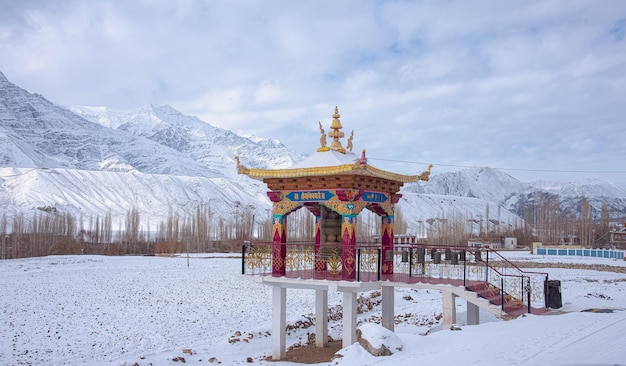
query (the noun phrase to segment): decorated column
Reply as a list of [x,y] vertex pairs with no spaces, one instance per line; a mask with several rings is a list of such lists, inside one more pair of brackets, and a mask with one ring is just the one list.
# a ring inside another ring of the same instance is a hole
[[357,215],[342,215],[342,223],[341,227],[342,239],[342,280],[356,280],[356,231]]
[[382,220],[381,233],[381,247],[382,251],[381,272],[384,275],[389,274],[393,274],[393,258],[394,236],[394,216],[383,216],[381,222]]
[[315,264],[314,262],[315,276],[317,278],[321,278],[324,276],[324,272],[326,272],[326,261],[322,258],[321,247],[321,213],[315,216]]
[[272,276],[285,276],[286,243],[286,233],[287,215],[273,214],[273,220],[272,233],[273,237],[272,252]]

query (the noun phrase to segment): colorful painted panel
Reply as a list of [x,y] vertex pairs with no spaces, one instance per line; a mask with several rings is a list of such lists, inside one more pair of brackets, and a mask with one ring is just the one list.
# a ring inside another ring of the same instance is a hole
[[276,199],[280,198],[280,201],[274,201],[274,214],[286,215],[304,205],[314,202],[318,203],[328,208],[341,215],[357,215],[367,206],[376,206],[374,212],[383,215],[393,215],[394,203],[392,198],[388,193],[367,191],[349,190],[340,189],[336,190],[317,190],[277,192],[269,192],[267,195]]
[[329,200],[335,196],[333,192],[325,190],[319,191],[292,191],[285,194],[285,196],[288,200],[296,202],[314,202],[325,201]]
[[382,203],[387,201],[388,197],[387,198],[387,194],[379,192],[364,192],[361,198],[363,201],[368,202]]

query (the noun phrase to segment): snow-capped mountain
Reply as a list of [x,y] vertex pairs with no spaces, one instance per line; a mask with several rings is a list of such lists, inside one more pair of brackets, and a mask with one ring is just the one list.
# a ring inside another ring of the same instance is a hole
[[493,202],[504,202],[514,193],[523,190],[524,185],[516,179],[509,175],[501,172],[495,169],[487,168],[477,168],[441,174],[432,176],[427,184],[420,183],[407,186],[406,190],[418,193],[457,196],[477,198]]
[[535,203],[535,197],[538,193],[555,197],[558,196],[560,203],[561,212],[579,212],[581,203],[583,197],[587,200],[592,209],[592,214],[594,219],[599,219],[602,209],[605,204],[611,218],[617,221],[621,221],[626,220],[626,189],[613,183],[597,179],[584,181],[582,183],[539,181],[524,184],[523,190],[517,192],[506,200],[505,205],[512,210],[519,214],[523,213],[524,205]]
[[[406,185],[402,191],[405,198],[415,195],[436,196],[440,197],[441,212],[467,212],[485,216],[486,204],[490,204],[491,215],[495,218],[494,209],[500,209],[500,215],[505,214],[503,221],[512,219],[508,213],[518,216],[522,214],[526,205],[531,205],[535,203],[534,195],[538,193],[559,196],[562,211],[570,210],[578,213],[582,198],[586,197],[592,207],[594,218],[599,218],[602,207],[605,203],[614,219],[626,216],[626,190],[610,182],[599,180],[589,180],[583,183],[538,181],[530,183],[523,183],[509,175],[496,169],[484,167],[433,175],[428,182],[419,182]],[[459,197],[464,198],[477,198],[477,202],[463,201],[463,205],[483,207],[482,212],[478,209],[464,208],[454,209],[461,203],[456,201]],[[450,199],[457,204],[448,202]]]
[[540,191],[556,194],[562,197],[579,197],[583,196],[590,197],[623,198],[625,194],[625,189],[613,183],[597,179],[583,181],[582,183],[562,182],[538,181],[531,183],[525,185],[525,192]]
[[233,156],[239,153],[243,162],[249,166],[278,167],[290,165],[303,157],[272,140],[244,138],[230,131],[214,127],[195,118],[186,116],[168,106],[145,108],[123,114],[104,108],[74,108],[81,116],[54,104],[37,94],[31,94],[11,83],[0,72],[0,139],[4,147],[0,152],[0,165],[7,167],[39,167],[127,172],[132,171],[151,174],[210,177],[232,177],[235,173]]
[[[86,217],[110,214],[120,224],[129,210],[135,208],[154,225],[173,214],[183,217],[192,213],[200,203],[210,203],[217,217],[232,218],[236,207],[250,207],[265,217],[271,205],[266,195],[267,187],[261,182],[236,174],[234,155],[238,155],[245,165],[253,167],[286,168],[304,158],[277,141],[220,129],[196,118],[184,115],[170,106],[153,106],[127,111],[117,111],[104,107],[60,107],[37,94],[32,94],[12,84],[0,72],[0,203],[5,214],[32,217],[32,211],[53,209]],[[597,216],[603,204],[608,204],[615,217],[626,215],[626,191],[608,182],[592,181],[584,184],[539,182],[523,183],[495,169],[479,168],[456,172],[431,175],[430,181],[404,185],[402,190],[403,198],[400,203],[403,215],[409,225],[456,215],[475,218],[488,216],[503,223],[517,222],[525,204],[530,203],[535,192],[558,194],[562,199],[562,208],[577,207],[583,195],[588,198]]]
[[175,109],[167,105],[158,107],[153,106],[127,111],[116,111],[103,107],[88,107],[74,106],[70,108],[73,112],[90,121],[122,131],[126,132],[133,136],[145,138],[172,149],[189,157],[206,167],[210,167],[224,173],[232,178],[236,178],[236,172],[233,168],[234,164],[233,156],[238,155],[246,166],[261,167],[283,168],[288,167],[301,160],[302,156],[287,148],[280,141],[260,138],[252,135],[246,136],[223,129],[215,127],[194,117],[184,115]]
[[24,213],[27,218],[34,209],[49,208],[75,214],[100,216],[109,212],[120,222],[130,208],[140,209],[154,224],[172,214],[184,216],[202,202],[216,206],[215,211],[232,218],[229,208],[236,201],[242,207],[252,206],[260,210],[270,206],[262,183],[237,175],[234,156],[239,154],[246,165],[258,167],[284,167],[303,158],[275,140],[239,136],[232,132],[214,127],[195,118],[183,115],[169,106],[145,108],[122,113],[105,108],[74,108],[81,116],[67,109],[54,104],[38,94],[32,94],[11,83],[0,72],[0,168],[0,200],[4,213],[11,215]]
[[223,176],[218,170],[200,164],[191,158],[171,148],[142,137],[115,130],[87,121],[68,110],[51,103],[40,95],[30,93],[8,82],[4,75],[0,73],[0,139],[4,148],[0,151],[0,162],[4,167],[57,168],[128,172],[133,171],[158,174],[212,176]]
[[[70,214],[87,221],[110,214],[115,227],[122,227],[127,213],[134,209],[140,212],[143,224],[152,228],[171,217],[188,218],[193,216],[199,204],[210,205],[217,218],[231,218],[237,214],[236,210],[250,205],[259,209],[270,207],[260,181],[251,181],[243,184],[226,178],[214,178],[152,174],[133,172],[116,172],[57,168],[53,169],[29,168],[0,168],[0,204],[3,208],[2,214],[6,214],[10,217],[23,214],[26,219],[30,219],[33,212],[51,211]],[[239,201],[239,205],[232,204]]]

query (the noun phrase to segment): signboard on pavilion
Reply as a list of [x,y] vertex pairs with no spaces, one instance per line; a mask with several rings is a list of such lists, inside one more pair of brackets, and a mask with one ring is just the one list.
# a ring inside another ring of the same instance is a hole
[[318,190],[314,191],[292,191],[285,194],[285,198],[291,201],[296,202],[310,202],[325,201],[329,200],[335,196],[333,192],[326,190]]

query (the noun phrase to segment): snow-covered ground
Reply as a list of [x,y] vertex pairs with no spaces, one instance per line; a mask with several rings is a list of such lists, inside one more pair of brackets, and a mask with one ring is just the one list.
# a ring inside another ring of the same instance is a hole
[[[241,261],[237,258],[204,254],[189,258],[74,256],[58,256],[0,261],[0,365],[181,365],[180,357],[184,357],[186,364],[248,364],[249,357],[254,364],[277,365],[263,359],[271,353],[271,288],[240,278]],[[585,269],[543,268],[551,277],[562,281],[563,308],[553,315],[527,316],[504,322],[481,312],[481,325],[465,326],[465,302],[457,298],[459,331],[440,331],[441,297],[436,291],[396,289],[396,332],[403,344],[403,350],[391,356],[374,358],[356,344],[340,351],[344,356],[325,365],[491,365],[569,365],[626,364],[626,348],[623,344],[626,325],[626,273]],[[306,343],[308,333],[313,333],[314,291],[289,289],[287,295],[288,344]],[[561,262],[626,267],[626,261],[597,258],[573,258],[532,256],[524,251],[505,254],[515,260],[548,263]],[[341,320],[333,320],[340,312],[341,294],[330,292],[329,297],[330,319],[329,334],[336,339],[341,335]],[[377,293],[362,293],[364,308],[371,303],[373,309],[359,314],[359,321],[376,321],[380,315]],[[583,312],[587,309],[612,309],[611,313]]]

